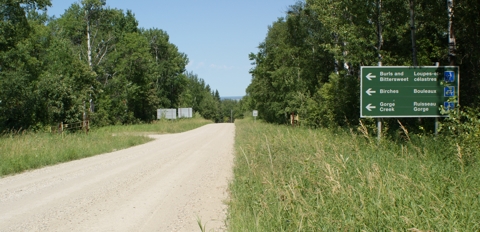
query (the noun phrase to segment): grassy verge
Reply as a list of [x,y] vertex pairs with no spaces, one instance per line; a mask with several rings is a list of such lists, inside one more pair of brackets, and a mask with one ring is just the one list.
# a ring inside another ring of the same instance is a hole
[[113,126],[94,129],[87,135],[81,132],[75,133],[54,134],[46,133],[31,133],[27,132],[19,134],[7,134],[0,137],[0,177],[5,175],[17,173],[24,171],[73,160],[122,149],[148,142],[152,139],[145,136],[137,136],[141,133],[175,133],[187,131],[204,125],[211,122],[203,119],[192,119],[190,120],[164,121],[159,121],[153,124],[148,124],[124,126]]
[[378,145],[374,138],[347,131],[334,131],[325,129],[313,130],[272,125],[246,120],[236,120],[236,158],[234,172],[234,179],[230,186],[231,198],[228,217],[229,231],[377,231],[381,230],[398,231],[480,231],[480,176],[479,165],[475,163],[468,165],[463,162],[461,149],[448,147],[440,138],[434,139],[430,137],[410,136],[406,142],[400,143],[384,141]]
[[99,128],[98,131],[103,132],[126,134],[135,133],[133,134],[144,133],[151,134],[178,133],[194,129],[213,122],[200,118],[193,118],[191,119],[163,120],[157,121],[151,124],[139,124],[135,125],[115,126],[110,126]]

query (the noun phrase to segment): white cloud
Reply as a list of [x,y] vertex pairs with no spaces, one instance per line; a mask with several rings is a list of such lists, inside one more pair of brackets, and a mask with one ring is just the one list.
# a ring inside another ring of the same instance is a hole
[[197,68],[201,68],[205,66],[205,63],[203,62],[201,62],[197,64],[196,67]]
[[222,70],[231,70],[235,67],[234,66],[220,65],[214,64],[210,64],[210,66],[209,67],[213,69]]
[[221,65],[215,64],[211,64],[207,66],[205,62],[196,62],[193,60],[191,61],[189,61],[189,62],[186,66],[187,69],[201,69],[206,67],[207,68],[215,70],[231,70],[235,68],[234,66]]

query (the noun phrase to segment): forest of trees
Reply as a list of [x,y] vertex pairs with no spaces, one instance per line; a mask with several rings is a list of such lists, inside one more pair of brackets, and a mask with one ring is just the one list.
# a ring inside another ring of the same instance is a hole
[[[286,123],[290,112],[299,113],[303,125],[315,127],[354,125],[358,123],[359,111],[359,72],[361,66],[375,66],[380,62],[385,66],[430,66],[437,62],[441,65],[458,65],[460,69],[460,104],[462,109],[478,109],[480,88],[480,23],[480,4],[474,0],[378,0],[346,1],[312,0],[300,1],[288,8],[284,16],[269,26],[266,38],[259,46],[258,52],[248,55],[254,66],[251,70],[252,80],[246,91],[247,95],[241,102],[220,100],[220,94],[195,74],[187,71],[188,57],[170,42],[167,32],[156,28],[140,28],[133,12],[107,7],[105,0],[84,0],[72,5],[58,18],[50,18],[47,13],[51,0],[0,0],[0,115],[0,131],[15,129],[38,129],[61,122],[69,123],[81,120],[85,111],[96,126],[154,121],[157,108],[191,107],[205,118],[220,122],[229,121],[233,109],[236,118],[241,117],[244,111],[258,109],[259,117],[269,122]],[[447,5],[450,1],[453,5],[451,24]],[[455,39],[455,51],[449,45],[449,34]],[[405,123],[423,122],[413,119]]]
[[157,108],[168,108],[191,107],[205,118],[222,123],[227,115],[223,113],[219,92],[213,89],[194,73],[186,72],[185,68],[188,63],[187,55],[180,52],[178,48],[170,42],[168,34],[163,30],[154,28],[148,29],[140,28],[133,12],[107,7],[105,0],[83,0],[73,4],[59,18],[52,18],[47,15],[48,7],[52,5],[50,0],[1,0],[0,9],[0,104],[0,131],[16,129],[28,129],[37,130],[60,122],[71,123],[82,120],[84,111],[95,125],[125,124],[155,121]]
[[[300,115],[304,125],[315,127],[357,125],[359,116],[359,74],[361,66],[377,66],[380,61],[385,66],[430,66],[438,62],[441,66],[454,64],[460,66],[460,104],[462,108],[478,108],[480,101],[480,23],[480,3],[475,0],[379,0],[345,0],[341,1],[321,0],[308,0],[298,2],[288,8],[284,17],[278,19],[268,29],[268,33],[264,41],[260,43],[258,52],[249,54],[254,66],[251,70],[252,81],[248,88],[244,103],[251,109],[258,109],[260,117],[269,122],[284,123],[288,120],[288,113],[293,112]],[[449,33],[449,19],[448,2],[453,3],[452,20],[453,30]],[[449,50],[449,34],[456,42],[456,49]],[[404,119],[409,123],[422,123],[416,119]]]

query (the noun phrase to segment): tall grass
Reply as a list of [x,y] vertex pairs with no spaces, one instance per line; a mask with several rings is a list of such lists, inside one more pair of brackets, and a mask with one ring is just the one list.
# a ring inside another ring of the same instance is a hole
[[126,148],[150,141],[149,137],[135,136],[114,136],[110,133],[92,131],[87,135],[83,133],[66,133],[62,135],[58,134],[42,133],[26,133],[11,135],[6,135],[0,138],[0,176],[17,173],[27,170],[34,169],[59,163],[87,157],[103,153]]
[[0,176],[8,175],[59,163],[87,157],[126,148],[151,141],[151,139],[145,136],[138,136],[147,133],[174,133],[187,131],[207,124],[211,122],[203,119],[192,119],[190,120],[164,121],[159,121],[153,124],[148,124],[124,126],[113,126],[102,128],[92,129],[88,135],[82,132],[73,133],[67,132],[60,134],[42,133],[24,132],[10,133],[0,136]]
[[448,147],[444,139],[411,135],[405,130],[407,140],[403,142],[384,141],[379,143],[368,135],[351,131],[319,129],[313,130],[272,125],[246,120],[236,120],[236,158],[234,172],[234,179],[230,186],[231,197],[228,220],[229,231],[414,231],[480,231],[480,173],[478,164],[464,165],[460,149]]
[[98,131],[114,133],[145,133],[149,134],[178,133],[194,129],[207,124],[211,123],[213,122],[202,118],[196,117],[197,118],[185,119],[170,120],[162,119],[164,120],[155,121],[150,124],[137,124],[133,125],[113,126],[109,126],[103,127],[98,129]]

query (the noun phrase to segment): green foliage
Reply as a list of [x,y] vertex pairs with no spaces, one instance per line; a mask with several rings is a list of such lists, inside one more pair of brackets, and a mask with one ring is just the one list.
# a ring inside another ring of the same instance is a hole
[[221,101],[221,114],[224,118],[223,122],[233,122],[237,119],[241,119],[244,117],[241,104],[243,104],[239,101],[227,99],[225,99]]
[[157,108],[191,107],[210,119],[220,121],[220,104],[218,91],[214,92],[200,78],[184,72],[189,59],[174,44],[170,43],[168,34],[160,29],[148,29],[138,28],[138,23],[133,12],[106,7],[106,0],[84,0],[73,4],[58,18],[49,18],[43,10],[46,6],[50,5],[50,1],[16,1],[4,0],[0,8],[0,15],[4,20],[0,22],[0,82],[0,131],[23,128],[38,129],[61,122],[70,123],[82,120],[85,112],[94,125],[128,124],[154,121]]
[[479,151],[480,149],[480,110],[475,108],[467,107],[465,109],[459,110],[451,110],[448,112],[449,117],[444,120],[440,127],[440,133],[448,139],[449,149],[456,154],[460,162],[464,165],[472,165],[480,161]]
[[316,127],[326,127],[338,125],[344,126],[349,125],[357,121],[358,117],[355,113],[358,112],[358,107],[359,103],[357,98],[358,94],[358,82],[351,76],[339,75],[332,73],[330,76],[330,81],[324,84],[312,98],[306,103],[305,125]]
[[465,106],[479,107],[480,99],[479,97],[477,97],[480,92],[480,43],[478,31],[480,31],[480,26],[474,18],[478,18],[478,13],[480,9],[480,5],[478,2],[471,0],[465,0],[463,1],[455,1],[455,13],[454,24],[456,29],[455,32],[457,43],[457,61],[460,66],[461,73],[460,92],[460,103]]
[[0,80],[2,88],[0,92],[0,111],[2,111],[0,130],[15,128],[30,128],[34,129],[61,121],[67,122],[77,121],[80,114],[80,106],[84,96],[86,95],[94,77],[82,63],[70,55],[72,51],[67,41],[51,35],[48,27],[45,27],[46,15],[30,11],[29,16],[29,27],[30,33],[28,37],[18,41],[14,47],[7,51],[1,52],[3,59],[3,70],[0,74]]
[[35,111],[33,102],[32,89],[29,85],[27,73],[21,72],[7,72],[5,71],[0,73],[0,86],[3,86],[0,90],[0,125],[4,128],[15,128],[20,129],[24,125],[31,125],[36,124],[33,116]]
[[[22,40],[28,37],[31,33],[31,29],[26,16],[25,11],[28,11],[38,9],[44,9],[52,4],[50,0],[0,0],[0,18],[2,19],[0,22],[0,53],[7,51],[15,47],[17,42]],[[4,65],[3,62],[0,62],[0,67]]]
[[158,105],[158,98],[148,96],[153,91],[149,91],[153,86],[153,84],[149,77],[150,66],[152,65],[152,61],[149,55],[149,51],[148,42],[146,38],[137,33],[128,33],[119,41],[117,49],[113,55],[113,60],[117,60],[116,67],[114,70],[117,74],[114,88],[115,94],[119,94],[124,97],[123,101],[127,108],[127,112],[133,112],[135,118],[145,121],[149,121],[154,119],[153,116],[156,112],[155,106]]
[[[376,65],[381,61],[384,66],[413,65],[409,1],[381,0],[353,1],[308,0],[289,6],[284,17],[278,19],[269,27],[267,36],[259,45],[257,53],[251,53],[249,57],[255,67],[251,69],[252,81],[247,90],[248,112],[256,108],[259,112],[259,116],[268,122],[281,123],[288,121],[285,116],[293,112],[302,118],[302,125],[334,127],[348,125],[354,125],[359,114],[359,96],[358,92],[360,67]],[[454,17],[455,36],[457,40],[457,63],[461,69],[460,103],[465,106],[478,107],[480,87],[479,76],[480,70],[479,47],[478,23],[474,23],[479,7],[474,1],[455,2]],[[438,62],[442,65],[449,65],[448,48],[448,18],[446,1],[438,0],[420,0],[414,1],[417,61],[419,66],[426,66]],[[409,122],[407,126],[415,131],[418,124]]]

